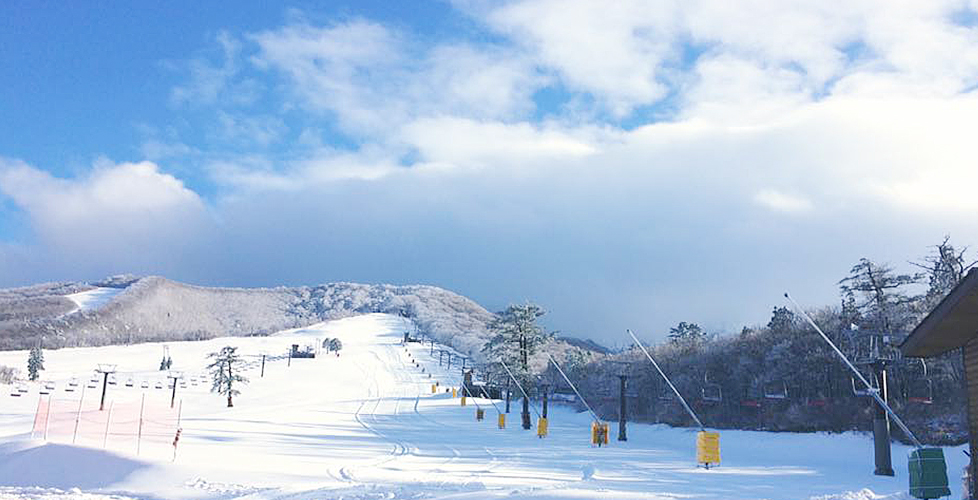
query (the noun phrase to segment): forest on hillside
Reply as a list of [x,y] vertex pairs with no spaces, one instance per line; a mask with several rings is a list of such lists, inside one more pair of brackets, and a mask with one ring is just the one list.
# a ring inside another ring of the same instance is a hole
[[[786,305],[775,305],[766,324],[748,327],[731,334],[708,333],[694,323],[682,322],[672,328],[668,340],[648,349],[708,427],[787,431],[838,431],[871,429],[874,403],[828,345],[802,317]],[[920,260],[910,263],[917,272],[900,274],[889,265],[862,258],[839,282],[840,302],[807,312],[827,335],[857,364],[868,379],[872,376],[871,362],[886,364],[888,401],[919,439],[932,444],[957,444],[967,440],[963,367],[960,351],[925,360],[901,357],[898,347],[916,325],[964,276],[975,263],[966,258],[967,249],[956,249],[947,237]],[[628,376],[627,400],[629,419],[686,426],[693,422],[638,347],[634,346],[607,356],[576,349],[562,355],[565,370],[602,418],[617,419],[619,410],[619,374]],[[551,365],[535,381],[559,393],[570,393],[570,389]],[[894,438],[903,438],[894,425]]]

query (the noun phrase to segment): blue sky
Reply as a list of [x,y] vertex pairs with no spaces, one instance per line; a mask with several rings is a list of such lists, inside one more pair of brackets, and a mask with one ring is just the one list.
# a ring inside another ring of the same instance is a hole
[[659,338],[678,321],[696,321],[714,330],[735,331],[745,324],[764,323],[786,288],[814,305],[835,303],[838,281],[861,256],[903,267],[949,233],[959,246],[978,242],[972,186],[978,179],[972,133],[978,124],[978,34],[975,2],[952,0],[900,5],[871,0],[828,8],[818,1],[762,1],[734,7],[720,3],[652,1],[599,2],[535,0],[458,2],[246,3],[84,4],[5,1],[0,8],[0,286],[51,280],[89,280],[115,273],[159,274],[202,285],[265,286],[345,281],[435,284],[469,296],[492,309],[531,299],[549,308],[548,324],[567,333],[616,343],[625,327]]

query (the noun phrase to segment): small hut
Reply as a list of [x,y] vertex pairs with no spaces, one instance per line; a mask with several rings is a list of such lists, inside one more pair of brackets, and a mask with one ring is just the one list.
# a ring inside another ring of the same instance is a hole
[[961,349],[965,371],[968,423],[971,462],[969,468],[971,498],[977,498],[975,481],[978,452],[978,384],[978,269],[972,269],[961,281],[921,322],[900,346],[902,353],[909,357],[934,357],[955,349]]

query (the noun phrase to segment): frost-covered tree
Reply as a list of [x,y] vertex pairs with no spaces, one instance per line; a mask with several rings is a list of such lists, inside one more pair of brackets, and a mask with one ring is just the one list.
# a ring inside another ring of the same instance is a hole
[[234,366],[240,359],[236,352],[237,347],[226,346],[219,351],[211,353],[207,356],[214,360],[208,367],[212,374],[212,386],[211,391],[227,396],[228,407],[233,407],[232,397],[241,393],[234,388],[236,383],[248,383],[248,379],[234,371]]
[[680,322],[677,326],[670,328],[669,339],[671,343],[685,350],[694,349],[700,346],[707,338],[707,334],[700,326],[695,323]]
[[43,362],[43,353],[41,348],[39,345],[35,345],[29,352],[28,365],[28,370],[29,378],[32,382],[38,380],[40,371],[44,369]]
[[920,275],[898,274],[888,265],[875,263],[863,257],[850,271],[850,275],[839,282],[840,289],[844,297],[853,297],[853,305],[860,314],[863,324],[858,325],[862,328],[868,328],[884,335],[905,334],[912,320],[908,307],[915,299],[904,291],[907,286],[919,283]]
[[[488,328],[492,336],[483,346],[482,351],[491,362],[504,363],[523,387],[528,391],[534,384],[534,378],[531,373],[529,359],[546,342],[553,336],[536,324],[536,320],[545,314],[541,307],[531,303],[519,305],[512,305],[500,313],[489,323]],[[523,397],[523,427],[529,429],[529,401]]]
[[950,236],[945,236],[944,240],[933,247],[933,252],[924,258],[924,262],[912,262],[912,264],[924,270],[925,277],[928,283],[925,308],[928,310],[935,306],[947,293],[963,279],[965,275],[977,262],[973,261],[968,263],[965,257],[968,247],[958,250],[950,243]]

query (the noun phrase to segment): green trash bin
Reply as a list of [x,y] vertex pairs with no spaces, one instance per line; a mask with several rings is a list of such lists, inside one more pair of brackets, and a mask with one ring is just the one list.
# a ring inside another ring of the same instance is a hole
[[932,499],[949,496],[950,492],[948,487],[947,468],[942,448],[922,448],[911,451],[908,464],[910,493],[913,497],[923,499]]

